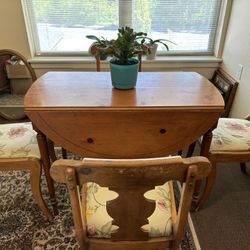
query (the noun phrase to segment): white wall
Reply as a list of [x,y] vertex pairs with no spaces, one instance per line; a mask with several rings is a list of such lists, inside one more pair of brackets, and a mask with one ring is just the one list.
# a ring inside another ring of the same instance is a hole
[[229,24],[225,44],[223,54],[223,62],[222,67],[230,74],[235,78],[238,65],[239,64],[245,65],[244,66],[243,72],[233,105],[230,116],[242,118],[243,117],[250,113],[250,0],[234,0]]

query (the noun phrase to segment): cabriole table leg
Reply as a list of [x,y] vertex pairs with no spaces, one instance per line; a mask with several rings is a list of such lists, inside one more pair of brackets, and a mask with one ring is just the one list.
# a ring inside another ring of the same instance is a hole
[[34,128],[37,132],[37,140],[40,151],[41,157],[42,162],[44,170],[49,192],[51,202],[53,209],[54,215],[56,215],[58,214],[56,198],[55,194],[54,183],[50,175],[49,169],[50,171],[50,163],[48,146],[46,136],[40,131],[36,128],[34,126]]

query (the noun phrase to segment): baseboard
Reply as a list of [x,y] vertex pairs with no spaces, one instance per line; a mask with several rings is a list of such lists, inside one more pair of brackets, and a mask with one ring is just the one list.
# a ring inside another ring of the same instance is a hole
[[193,239],[196,250],[201,250],[201,249],[197,235],[194,227],[192,219],[189,213],[188,218],[188,222],[189,226]]

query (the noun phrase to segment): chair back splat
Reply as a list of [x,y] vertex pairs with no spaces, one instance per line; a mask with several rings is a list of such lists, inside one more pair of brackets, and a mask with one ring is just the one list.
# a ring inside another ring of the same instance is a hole
[[[76,236],[82,249],[132,249],[164,249],[168,246],[176,250],[184,234],[187,221],[187,217],[191,204],[194,186],[196,180],[201,179],[207,176],[210,170],[210,163],[205,157],[195,157],[187,159],[183,159],[178,156],[150,159],[124,160],[98,159],[86,158],[82,161],[66,160],[59,160],[54,162],[50,171],[52,177],[55,181],[67,184],[69,191],[76,231]],[[89,183],[96,183],[102,187],[108,187],[109,191],[116,192],[116,196],[107,201],[106,206],[108,214],[111,216],[112,226],[116,227],[109,235],[92,237],[87,229],[89,228],[88,218],[86,216],[89,212],[86,208],[86,202],[90,202],[90,188]],[[148,219],[153,213],[156,208],[157,201],[159,206],[164,210],[171,209],[171,214],[172,226],[169,235],[154,235],[151,231],[147,229]],[[177,218],[175,207],[172,180],[177,180],[183,184]],[[165,195],[166,200],[158,199],[155,200],[148,195],[156,187],[167,183],[168,189],[160,188],[161,192]],[[82,202],[80,199],[79,187],[82,187]],[[172,205],[167,209],[167,203]]]

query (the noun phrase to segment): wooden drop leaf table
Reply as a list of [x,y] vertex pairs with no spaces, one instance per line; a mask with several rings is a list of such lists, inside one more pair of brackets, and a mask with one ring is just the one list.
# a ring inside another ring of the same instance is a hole
[[[112,88],[109,72],[48,72],[38,79],[31,87],[24,98],[25,112],[32,122],[38,133],[38,139],[47,179],[49,179],[49,169],[50,165],[45,135],[56,143],[69,151],[85,157],[112,158],[138,158],[159,157],[171,154],[183,149],[205,133],[202,151],[203,156],[207,154],[211,139],[211,128],[215,126],[217,121],[224,109],[224,102],[219,92],[206,78],[195,72],[139,72],[136,88],[131,90],[118,90]],[[50,196],[55,204],[53,184],[51,179]]]

